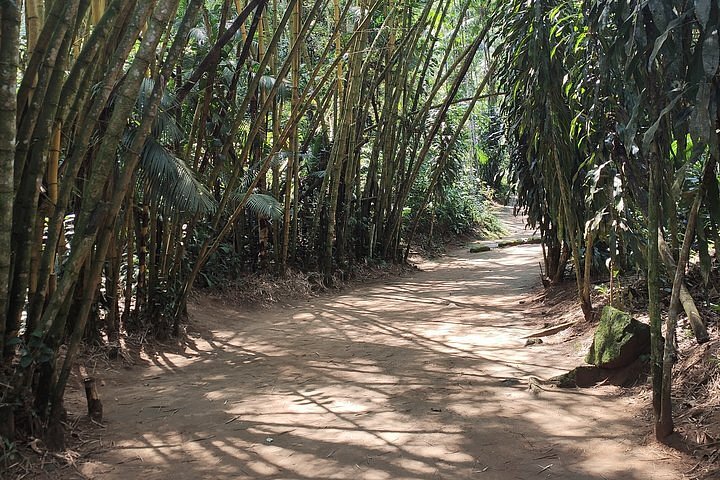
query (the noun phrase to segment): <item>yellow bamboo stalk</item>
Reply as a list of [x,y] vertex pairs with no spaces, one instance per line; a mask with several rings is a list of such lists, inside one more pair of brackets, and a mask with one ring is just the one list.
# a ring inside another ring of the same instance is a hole
[[[48,160],[47,174],[48,194],[50,205],[50,211],[49,218],[53,217],[55,208],[58,201],[58,182],[59,162],[61,150],[61,135],[62,125],[58,123],[54,127],[51,142]],[[48,285],[49,290],[48,294],[52,294],[56,286],[55,257],[55,246],[46,246],[53,250],[53,258],[50,264],[50,281]]]
[[[239,14],[245,7],[244,3],[246,3],[242,0],[234,0],[235,5],[237,13]],[[243,23],[240,28],[241,36],[243,43],[247,41],[247,29],[244,23]]]
[[[298,139],[298,123],[300,119],[295,117],[299,104],[300,49],[298,47],[293,55],[291,66],[292,96],[291,97],[291,132],[288,140],[291,157],[288,159],[286,171],[286,183],[284,195],[283,236],[281,254],[281,265],[286,268],[290,239],[292,190],[294,175],[294,170],[296,167],[299,144]],[[294,44],[299,41],[299,36],[301,17],[301,2],[297,2],[291,18],[291,40]]]
[[106,0],[92,0],[91,7],[91,21],[92,25],[96,25],[100,20],[104,14],[106,9]]

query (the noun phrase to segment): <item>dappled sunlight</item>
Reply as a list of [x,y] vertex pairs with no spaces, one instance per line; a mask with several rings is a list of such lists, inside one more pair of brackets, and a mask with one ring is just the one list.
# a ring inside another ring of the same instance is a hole
[[[550,349],[525,348],[521,337],[530,331],[523,295],[536,286],[538,277],[534,269],[540,251],[532,245],[479,255],[446,257],[406,281],[366,286],[336,297],[320,298],[284,309],[274,309],[261,314],[204,304],[191,312],[197,324],[207,326],[212,332],[191,337],[192,349],[187,355],[153,356],[144,373],[145,385],[121,384],[113,386],[113,401],[108,402],[108,430],[118,435],[117,446],[98,459],[108,469],[103,478],[126,478],[136,468],[157,479],[165,464],[180,462],[187,466],[178,479],[212,478],[365,479],[470,478],[507,479],[523,478],[666,480],[678,478],[667,465],[652,463],[651,453],[636,448],[630,463],[627,444],[620,439],[632,436],[633,418],[619,418],[624,400],[603,389],[530,392],[525,381],[530,375],[547,378],[568,370],[578,359],[559,356]],[[118,428],[120,421],[129,422],[134,433]],[[176,375],[157,375],[172,368]],[[162,391],[162,401],[150,400]]]

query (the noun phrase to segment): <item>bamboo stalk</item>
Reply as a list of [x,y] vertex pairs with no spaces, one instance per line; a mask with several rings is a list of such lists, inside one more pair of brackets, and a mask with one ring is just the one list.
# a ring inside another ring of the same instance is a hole
[[[0,360],[12,352],[4,347],[7,341],[15,335],[13,326],[8,333],[8,320],[6,314],[9,302],[11,265],[11,234],[13,222],[14,187],[13,182],[16,133],[16,122],[17,106],[16,99],[17,71],[19,64],[20,9],[15,2],[0,2],[0,84],[7,87],[0,89]],[[6,412],[2,417],[7,419],[10,414]]]

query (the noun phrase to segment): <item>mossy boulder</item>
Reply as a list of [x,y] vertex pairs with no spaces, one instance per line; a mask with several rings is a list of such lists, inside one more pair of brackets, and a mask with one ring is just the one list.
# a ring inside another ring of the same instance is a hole
[[600,320],[594,336],[594,340],[585,359],[586,362],[601,368],[611,369],[624,367],[631,364],[642,355],[649,353],[650,349],[650,331],[649,326],[632,318],[630,314],[609,306],[605,306],[602,312]]

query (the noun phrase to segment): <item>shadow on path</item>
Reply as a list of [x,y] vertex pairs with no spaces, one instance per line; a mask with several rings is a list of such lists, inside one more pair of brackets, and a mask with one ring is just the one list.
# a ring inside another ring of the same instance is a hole
[[529,375],[549,378],[577,361],[544,348],[524,348],[520,337],[530,330],[521,300],[536,286],[539,247],[527,245],[477,255],[458,251],[436,262],[422,265],[423,271],[410,277],[359,288],[338,296],[315,299],[299,305],[249,313],[203,300],[191,310],[197,334],[191,334],[184,354],[153,354],[141,370],[109,376],[105,389],[108,449],[99,450],[82,469],[87,477],[102,479],[142,478],[147,479],[490,479],[680,479],[672,460],[652,448],[639,446],[647,426],[633,416],[634,406],[610,390],[528,392],[525,380]]

